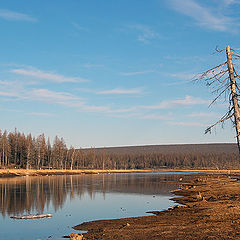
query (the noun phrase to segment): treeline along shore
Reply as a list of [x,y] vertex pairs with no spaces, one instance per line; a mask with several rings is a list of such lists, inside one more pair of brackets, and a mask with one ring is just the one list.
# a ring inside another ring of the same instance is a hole
[[52,143],[49,138],[46,138],[44,134],[34,137],[30,134],[24,134],[16,130],[12,132],[0,131],[0,168],[46,169],[111,169],[165,169],[239,169],[240,163],[236,144],[197,144],[175,145],[163,145],[143,146],[100,148],[78,149],[67,146],[63,138],[55,137]]

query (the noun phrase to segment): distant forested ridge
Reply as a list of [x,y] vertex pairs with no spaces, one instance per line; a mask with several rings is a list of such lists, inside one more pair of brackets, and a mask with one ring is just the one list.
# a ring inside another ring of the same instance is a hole
[[51,145],[50,138],[46,138],[44,134],[34,137],[30,134],[26,135],[16,130],[14,132],[0,131],[0,168],[15,167],[28,169],[33,168],[38,169],[43,168],[66,169],[82,169],[86,168],[91,169],[148,169],[167,168],[204,169],[208,168],[213,169],[235,169],[240,167],[237,144],[196,144],[174,145],[162,145],[142,146],[122,147],[102,148],[76,149],[73,147],[68,148],[63,138],[55,137]]

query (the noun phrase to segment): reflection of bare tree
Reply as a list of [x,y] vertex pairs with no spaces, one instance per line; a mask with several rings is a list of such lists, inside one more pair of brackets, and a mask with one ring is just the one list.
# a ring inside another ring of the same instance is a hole
[[77,195],[80,199],[86,192],[92,200],[95,198],[95,194],[101,192],[104,197],[107,192],[128,193],[151,195],[160,194],[169,194],[169,190],[174,189],[175,185],[170,181],[175,181],[178,176],[174,175],[146,174],[105,174],[101,175],[57,176],[28,177],[0,179],[0,211],[2,215],[21,214],[33,212],[41,213],[48,208],[51,202],[56,211],[64,205],[68,195],[72,200]]

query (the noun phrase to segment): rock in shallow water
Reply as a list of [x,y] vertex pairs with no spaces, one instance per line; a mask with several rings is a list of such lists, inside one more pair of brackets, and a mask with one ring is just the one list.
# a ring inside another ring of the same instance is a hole
[[83,239],[83,235],[81,233],[80,235],[76,233],[71,233],[69,234],[70,240],[82,240]]

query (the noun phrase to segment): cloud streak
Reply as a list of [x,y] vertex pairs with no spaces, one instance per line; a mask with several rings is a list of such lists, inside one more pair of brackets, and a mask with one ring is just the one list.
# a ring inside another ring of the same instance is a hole
[[12,11],[5,9],[0,9],[0,18],[10,21],[21,21],[36,22],[37,20],[37,19],[30,16],[26,14],[21,13]]
[[188,114],[188,117],[195,118],[205,118],[203,119],[215,117],[219,115],[219,114],[211,112],[199,112],[197,113],[198,112],[194,113]]
[[151,70],[147,70],[145,71],[131,72],[121,72],[120,75],[125,76],[130,76],[141,75],[149,73],[153,73],[155,71]]
[[59,74],[48,72],[37,69],[28,69],[21,68],[17,69],[14,69],[10,71],[16,74],[26,76],[49,81],[58,83],[71,82],[87,82],[88,80],[83,78],[69,77],[64,76]]
[[109,90],[98,91],[97,94],[104,95],[120,95],[135,94],[141,94],[142,92],[142,90],[140,89],[126,89],[117,88]]
[[83,105],[83,99],[79,97],[73,95],[69,93],[63,92],[49,91],[51,90],[45,89],[34,89],[31,91],[29,91],[26,97],[32,100],[36,100],[45,102],[57,104],[64,105],[71,107],[78,107]]
[[200,26],[204,28],[206,28],[218,31],[229,31],[229,25],[233,23],[234,19],[226,16],[222,13],[217,12],[210,9],[202,6],[195,0],[186,0],[182,1],[176,0],[168,0],[168,3],[169,1],[171,7],[176,11],[193,19],[194,19],[195,23]]
[[78,111],[81,112],[102,113],[110,114],[115,113],[125,113],[129,112],[133,110],[133,108],[113,109],[109,106],[97,105],[90,105],[86,103],[83,99],[79,97],[66,92],[61,92],[51,91],[47,89],[33,89],[33,90],[29,92],[25,92],[25,97],[22,96],[22,98],[27,99],[33,101],[39,101],[54,104],[62,105],[67,107],[74,108]]
[[27,115],[33,116],[48,117],[52,117],[56,115],[51,113],[37,112],[30,112],[32,113],[27,113]]
[[161,38],[160,34],[154,30],[150,27],[146,25],[140,24],[132,24],[134,25],[129,25],[128,28],[133,30],[137,32],[138,33],[137,40],[145,44],[151,43],[149,42],[152,40]]
[[4,91],[6,92],[0,91],[0,96],[7,97],[17,97],[20,96],[16,93],[14,92],[10,92]]
[[76,22],[72,22],[72,24],[76,30],[77,29],[79,31],[88,31],[88,29],[87,29],[84,27],[83,27],[77,23]]
[[187,96],[183,99],[172,100],[164,101],[160,102],[158,105],[142,106],[142,108],[147,109],[164,109],[173,108],[179,106],[183,106],[200,105],[207,105],[211,102],[208,100],[204,100],[200,98],[196,98],[192,96]]
[[223,0],[223,4],[224,6],[228,6],[234,4],[240,4],[240,1],[238,0]]
[[163,120],[165,121],[174,119],[173,118],[173,117],[166,115],[151,114],[149,115],[144,115],[140,117],[141,119],[154,120]]
[[[52,90],[45,88],[29,88],[29,85],[25,85],[22,81],[0,81],[0,83],[4,90],[0,91],[0,96],[3,101],[11,101],[36,102],[40,102],[48,104],[53,104],[72,109],[78,112],[83,112],[100,114],[104,114],[111,117],[132,118],[136,118],[148,121],[148,120],[165,121],[169,122],[173,120],[173,116],[171,113],[167,114],[165,110],[163,114],[155,110],[167,109],[171,109],[185,106],[204,105],[208,105],[210,101],[196,97],[188,96],[178,99],[173,99],[162,101],[158,104],[148,105],[129,105],[129,103],[121,107],[113,102],[102,103],[96,101],[91,104],[88,100],[72,93],[65,91]],[[111,95],[142,94],[142,88],[115,88],[106,90],[99,91],[88,89],[82,89],[85,91],[100,95]],[[206,117],[196,113],[192,113],[190,117]],[[43,113],[31,113],[31,115],[47,116],[49,116]],[[183,126],[186,123],[175,123]]]
[[171,77],[178,79],[185,80],[189,80],[189,81],[193,79],[195,76],[196,78],[196,74],[183,72],[178,72],[180,73],[169,73],[168,75]]
[[183,122],[167,122],[171,125],[185,126],[200,127],[205,127],[209,125],[198,122],[185,122],[181,121]]

